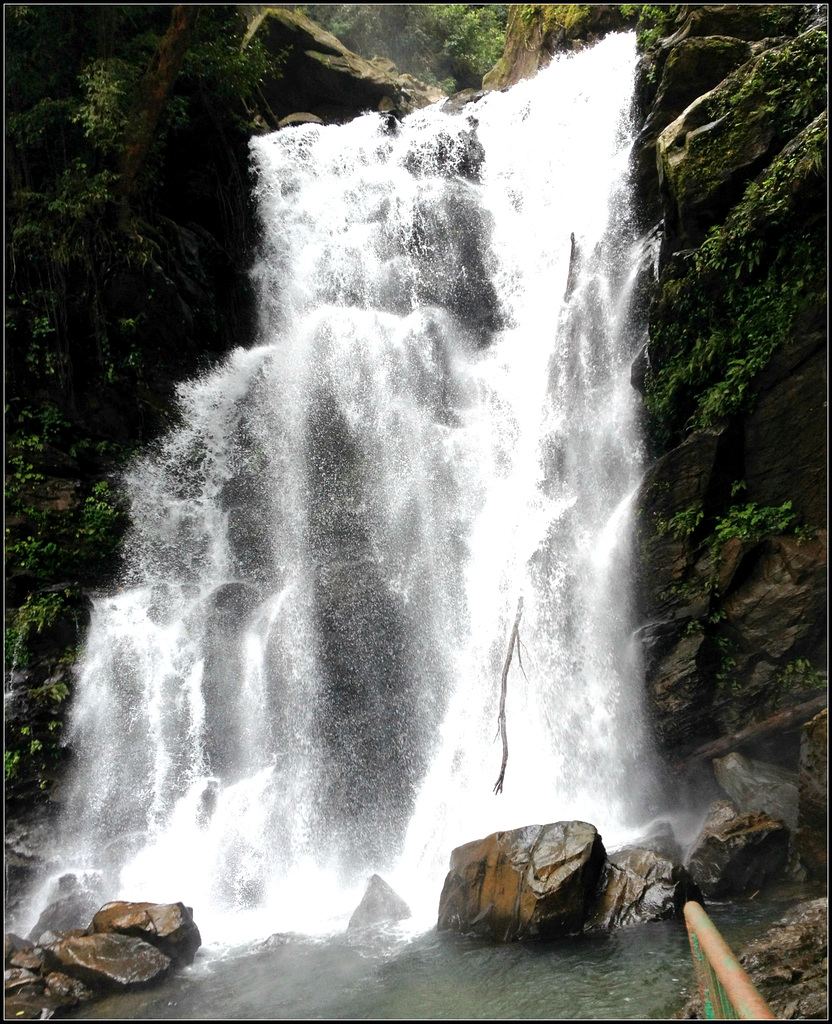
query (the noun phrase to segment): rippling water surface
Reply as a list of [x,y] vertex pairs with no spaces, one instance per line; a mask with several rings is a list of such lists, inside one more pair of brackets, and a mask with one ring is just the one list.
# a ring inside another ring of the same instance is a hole
[[[270,940],[270,948],[225,952],[201,950],[194,965],[155,991],[112,997],[76,1015],[84,1018],[183,1019],[425,1019],[664,1019],[678,1011],[696,988],[686,930],[680,921],[638,925],[609,935],[577,938],[556,943],[493,945],[474,939],[432,931],[413,936],[393,931],[356,937],[336,936],[314,940],[292,935]],[[793,903],[793,892],[787,890],[731,904],[709,904],[708,912],[734,950],[766,930]]]

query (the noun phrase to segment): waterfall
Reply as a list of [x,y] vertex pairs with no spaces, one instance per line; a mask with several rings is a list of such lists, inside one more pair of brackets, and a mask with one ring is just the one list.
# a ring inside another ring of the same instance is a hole
[[[126,541],[123,586],[97,599],[79,672],[69,739],[77,757],[65,794],[59,864],[97,883],[106,898],[186,901],[208,939],[214,916],[246,918],[248,930],[306,928],[351,909],[368,873],[386,871],[412,900],[418,877],[427,918],[434,915],[450,848],[498,829],[575,817],[594,822],[607,838],[635,823],[650,801],[649,747],[640,706],[641,678],[630,597],[630,501],[641,472],[636,395],[629,383],[629,366],[641,340],[628,315],[639,252],[628,211],[627,171],[635,42],[625,34],[555,63],[534,79],[450,113],[431,107],[398,123],[372,113],[343,126],[301,125],[256,138],[251,144],[262,239],[254,279],[260,296],[258,343],[179,389],[181,424],[134,464],[126,477],[133,527]],[[524,599],[520,651],[509,672],[506,705],[509,754],[503,794],[492,793],[502,760],[497,721],[502,666],[519,597]]]

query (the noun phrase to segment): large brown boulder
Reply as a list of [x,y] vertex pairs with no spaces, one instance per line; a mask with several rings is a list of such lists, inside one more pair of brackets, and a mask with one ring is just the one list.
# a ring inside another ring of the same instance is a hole
[[473,933],[501,941],[531,938],[544,938],[577,933],[582,929],[605,859],[605,853],[601,838],[594,826],[584,822],[572,821],[530,826],[505,832],[499,832],[454,849],[440,900],[438,929]]
[[681,864],[653,850],[634,847],[626,847],[607,856],[596,897],[585,925],[587,931],[608,930],[648,921],[664,920],[681,917],[684,904],[689,900],[701,901],[701,893],[687,869]]
[[827,871],[827,829],[828,825],[827,778],[828,713],[826,708],[804,726],[801,742],[798,783],[799,792],[798,825],[794,837],[795,849],[812,877],[825,880]]
[[170,971],[172,963],[170,959],[149,943],[131,936],[113,933],[88,935],[65,939],[48,947],[48,951],[57,963],[59,972],[78,979],[94,990],[119,989],[142,987],[162,980]]
[[171,904],[136,903],[116,901],[104,905],[95,915],[89,929],[90,934],[117,934],[139,938],[157,948],[177,965],[190,964],[201,943],[201,936],[193,918],[192,910],[181,903]]
[[705,896],[717,898],[761,889],[782,875],[788,859],[789,833],[785,825],[762,812],[739,813],[730,801],[715,801],[689,858],[688,869]]

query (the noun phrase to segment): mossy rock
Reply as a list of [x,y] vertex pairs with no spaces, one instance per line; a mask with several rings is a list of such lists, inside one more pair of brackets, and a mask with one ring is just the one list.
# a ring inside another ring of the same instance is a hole
[[660,134],[657,146],[659,170],[663,188],[669,193],[680,236],[680,247],[700,245],[708,228],[721,220],[740,197],[747,182],[756,175],[796,132],[823,110],[826,100],[826,32],[816,30],[769,50],[744,64],[713,90],[698,99]]
[[621,5],[532,5],[510,5],[506,29],[504,53],[493,69],[484,76],[482,85],[483,89],[492,90],[504,89],[534,75],[549,63],[554,53],[571,51],[598,40],[608,33],[634,27],[637,17],[634,7],[632,13],[623,13]]

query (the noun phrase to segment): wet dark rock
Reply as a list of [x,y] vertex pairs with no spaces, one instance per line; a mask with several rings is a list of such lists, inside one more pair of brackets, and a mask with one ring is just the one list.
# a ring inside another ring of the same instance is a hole
[[77,879],[75,875],[64,875],[59,882],[59,897],[47,906],[41,913],[36,923],[27,936],[32,941],[40,941],[46,931],[57,933],[70,929],[84,928],[101,903],[98,893]]
[[171,904],[133,903],[115,901],[104,905],[94,916],[89,930],[91,934],[115,934],[140,938],[158,949],[177,966],[192,964],[197,949],[201,944],[201,936],[193,918],[192,910],[181,903]]
[[350,931],[386,922],[392,922],[412,917],[410,908],[388,883],[377,874],[370,876],[363,898],[349,920],[348,929]]
[[668,860],[683,862],[683,849],[674,831],[672,824],[666,820],[659,820],[654,823],[637,842],[628,845],[634,847],[649,850],[661,855]]
[[671,48],[664,63],[660,84],[651,108],[644,130],[659,132],[684,111],[687,106],[704,93],[715,87],[732,72],[751,57],[751,45],[746,41],[724,35],[716,35],[704,37],[693,37],[680,41]]
[[796,825],[798,813],[798,782],[797,773],[778,766],[747,758],[736,751],[721,758],[715,758],[713,763],[716,780],[740,812],[764,811],[772,817],[782,821],[792,830]]
[[277,125],[278,129],[299,124],[324,124],[323,120],[316,115],[308,112],[296,112],[286,116],[279,121]]
[[499,832],[455,849],[440,899],[438,929],[472,933],[503,942],[529,938],[549,938],[581,932],[605,859],[603,843],[595,827],[585,822],[573,821],[531,826],[506,832]]
[[29,940],[25,939],[13,932],[6,932],[4,939],[4,961],[6,967],[12,966],[11,960],[14,955],[20,953],[31,952],[34,948],[34,944]]
[[138,938],[121,934],[109,933],[87,935],[63,940],[48,949],[61,965],[60,972],[79,980],[94,990],[123,989],[141,987],[163,980],[170,972],[172,960],[149,943]]
[[606,931],[648,921],[665,920],[681,917],[684,903],[690,900],[701,901],[701,893],[687,869],[681,864],[653,850],[629,846],[608,854],[600,879],[597,896],[591,907],[585,926],[586,931]]
[[801,741],[798,783],[799,791],[798,826],[794,835],[794,843],[801,860],[806,866],[811,877],[825,880],[827,871],[828,809],[827,784],[828,712],[824,710],[804,726]]
[[441,106],[444,113],[457,113],[464,109],[468,104],[475,102],[482,98],[486,94],[486,90],[465,89],[450,95]]
[[689,857],[688,869],[706,897],[718,898],[761,889],[781,876],[787,863],[789,840],[788,830],[784,824],[763,813],[739,813],[729,801],[717,801],[713,806]]
[[43,990],[43,984],[36,972],[30,969],[19,967],[12,967],[6,969],[4,973],[4,988],[7,993],[13,993],[21,990],[38,989]]
[[828,906],[826,897],[805,901],[793,908],[763,936],[739,950],[738,958],[757,989],[769,1005],[777,1019],[828,1019],[827,960]]
[[77,978],[72,978],[66,974],[56,971],[45,974],[45,994],[56,999],[60,999],[64,1001],[63,1005],[72,1006],[80,1002],[91,1000],[94,995],[93,991]]

